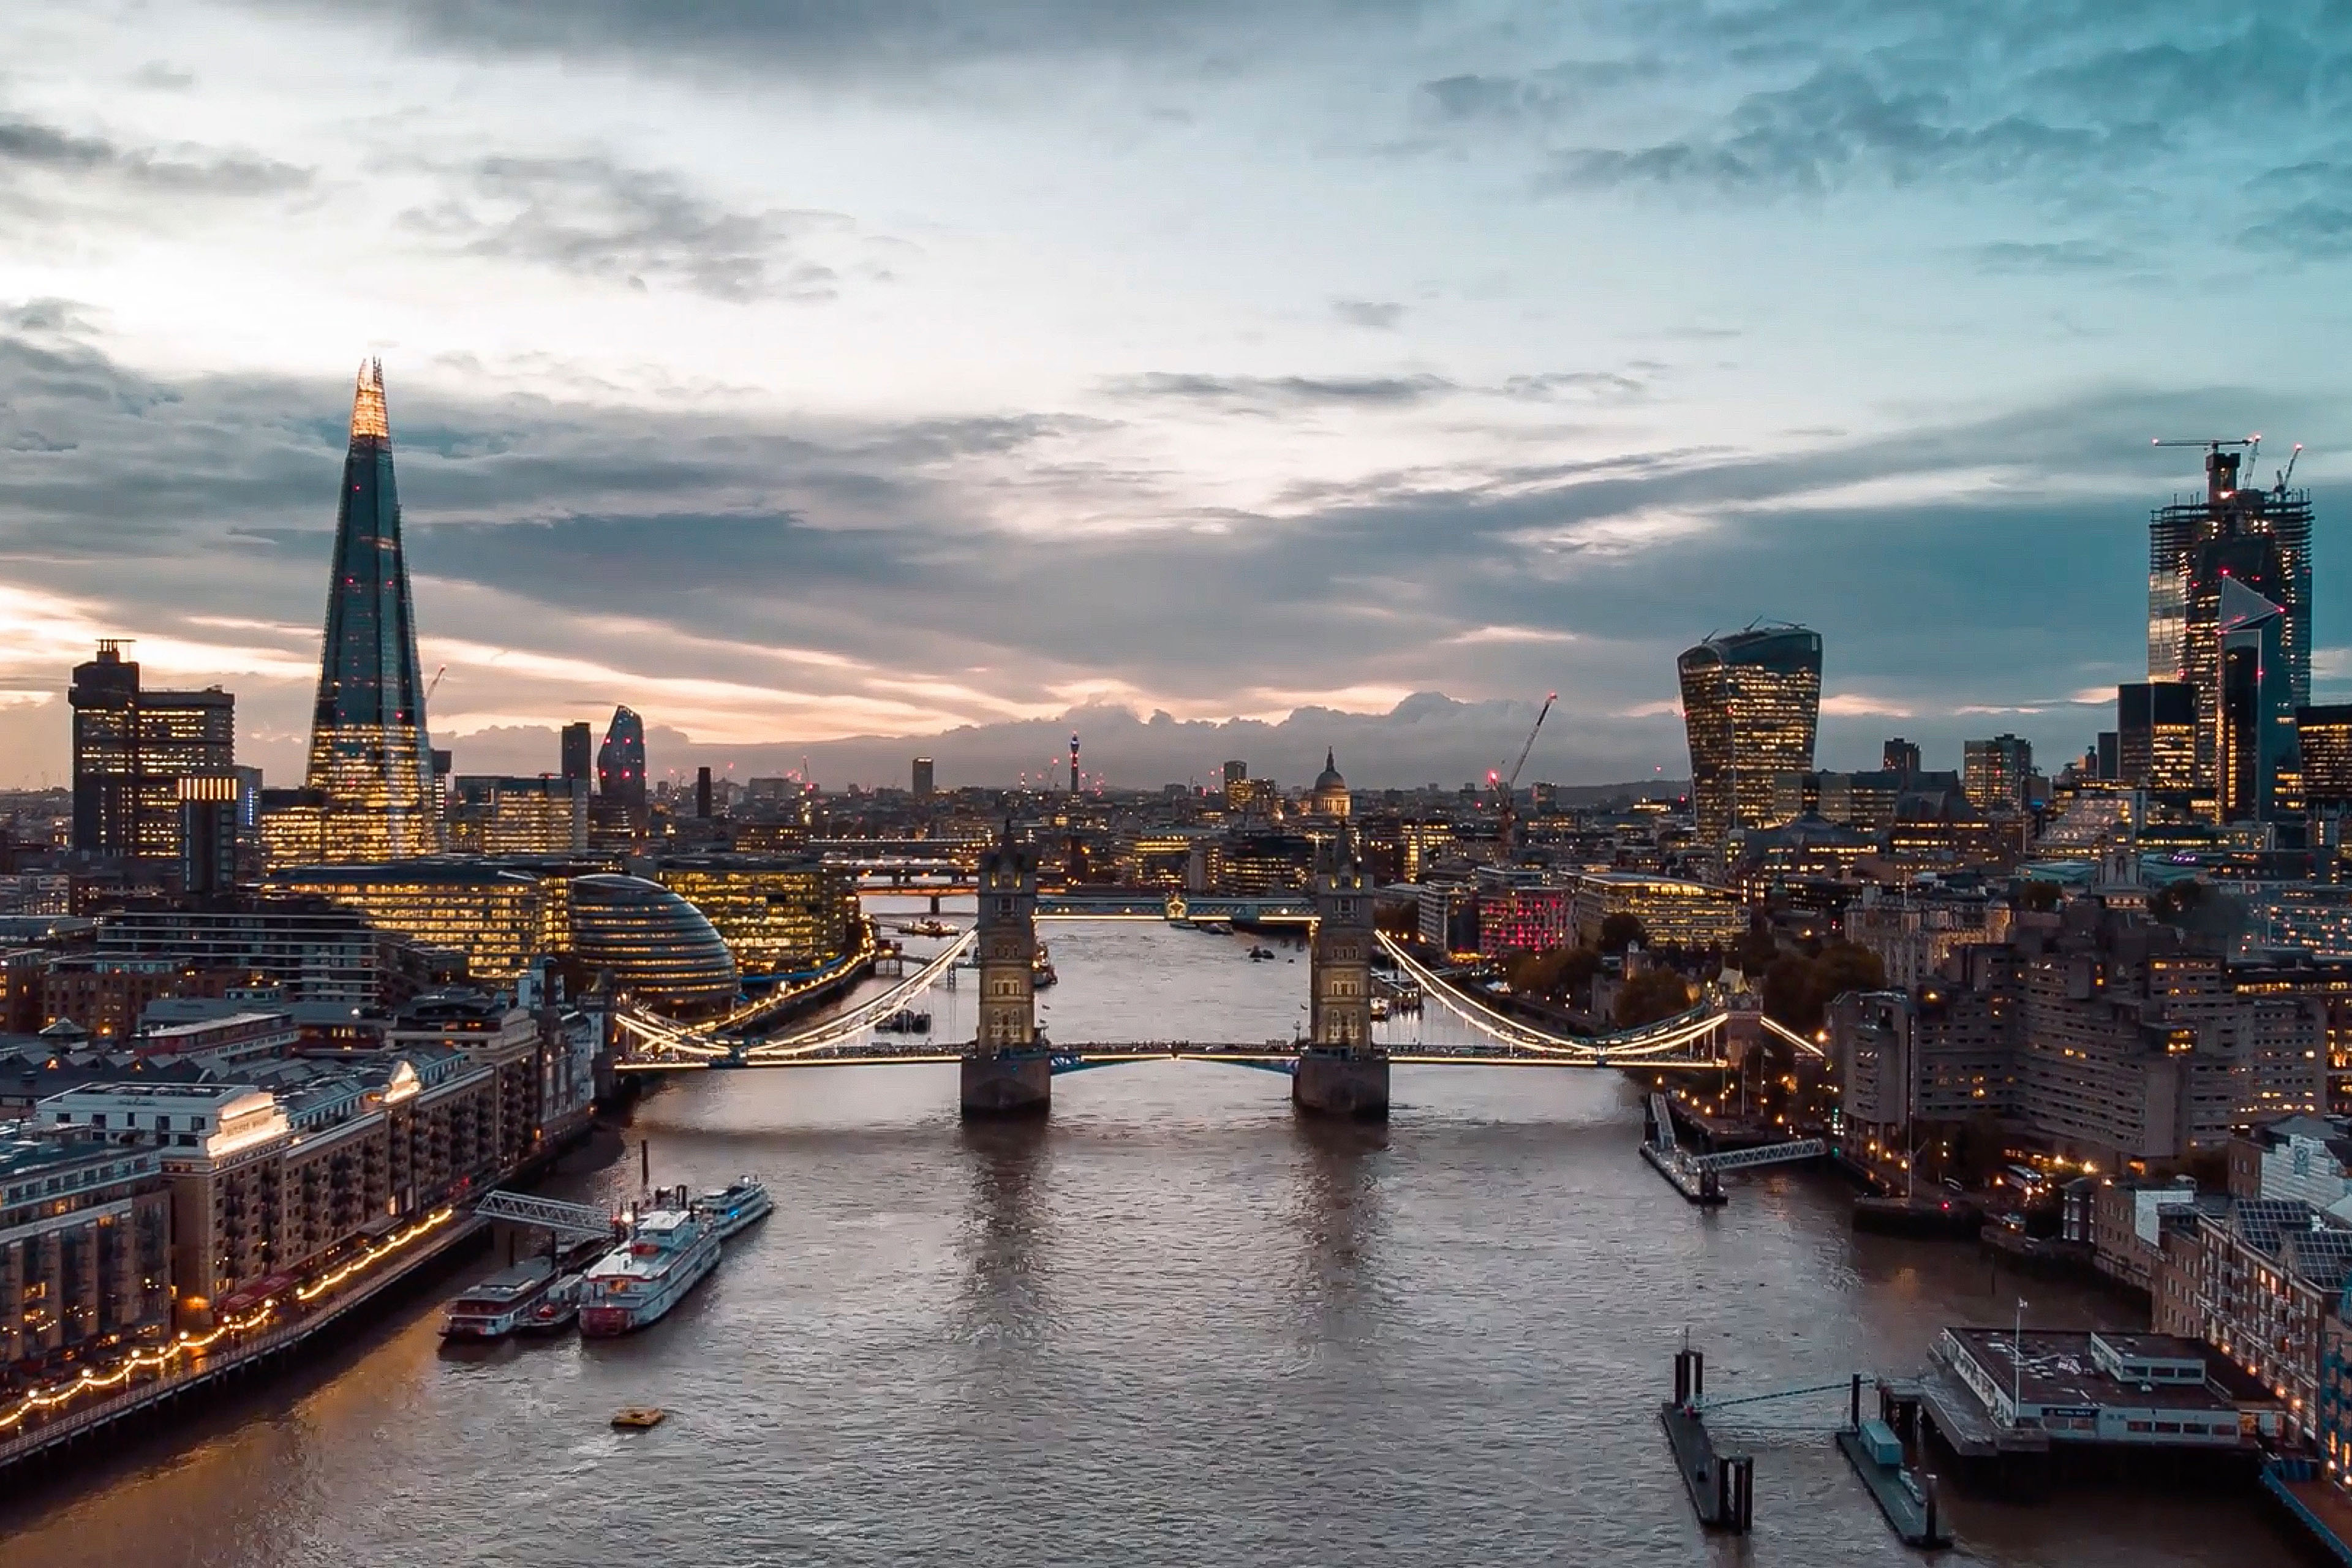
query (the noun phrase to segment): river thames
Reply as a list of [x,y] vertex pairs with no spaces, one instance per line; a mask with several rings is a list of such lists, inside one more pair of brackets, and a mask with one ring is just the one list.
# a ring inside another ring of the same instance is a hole
[[[2020,1294],[2040,1327],[2132,1323],[2130,1310],[2093,1292],[1994,1271],[1973,1247],[1853,1235],[1839,1186],[1811,1173],[1735,1178],[1727,1208],[1693,1211],[1633,1154],[1642,1122],[1635,1090],[1613,1073],[1524,1068],[1399,1068],[1385,1129],[1329,1128],[1296,1121],[1278,1074],[1171,1061],[1064,1075],[1045,1125],[961,1127],[952,1067],[687,1074],[636,1106],[625,1158],[580,1159],[549,1191],[607,1198],[635,1188],[637,1139],[649,1137],[656,1181],[716,1185],[743,1171],[766,1178],[780,1205],[679,1310],[638,1337],[443,1350],[435,1309],[465,1273],[304,1369],[0,1503],[7,1568],[509,1564],[1307,1564],[1737,1563],[1775,1568],[1910,1563],[1824,1436],[1843,1400],[1820,1399],[1760,1418],[1814,1429],[1755,1432],[1757,1531],[1747,1542],[1710,1541],[1696,1527],[1654,1418],[1684,1331],[1706,1352],[1717,1396],[1917,1367],[1940,1324],[2007,1321]],[[1303,1008],[1307,964],[1297,947],[1252,963],[1248,940],[1108,921],[1045,926],[1062,984],[1043,994],[1046,1026],[1060,1040],[1286,1037]],[[2126,1492],[2014,1507],[1956,1496],[1957,1562],[2041,1568],[2240,1568],[2293,1561],[2291,1542],[2252,1502]],[[623,1435],[606,1420],[628,1403],[667,1406],[663,1426]],[[969,1016],[969,992],[933,1000],[942,1038]]]

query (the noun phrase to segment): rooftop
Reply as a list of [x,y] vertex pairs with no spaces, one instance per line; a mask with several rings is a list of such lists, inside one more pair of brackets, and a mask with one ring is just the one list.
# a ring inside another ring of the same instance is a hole
[[[2116,1405],[2220,1414],[2233,1412],[2236,1406],[2206,1384],[2153,1382],[2126,1384],[2108,1375],[2095,1364],[2091,1348],[2092,1333],[2084,1331],[2027,1331],[2020,1339],[2006,1329],[1954,1327],[1946,1331],[1996,1383],[2005,1389],[2014,1382],[2022,1405],[2079,1408]],[[2170,1335],[2104,1335],[2111,1343],[2127,1340],[2140,1348],[2132,1352],[2156,1360],[2195,1359],[2212,1366],[2212,1358],[2201,1343]],[[2021,1357],[2011,1347],[2022,1343]]]

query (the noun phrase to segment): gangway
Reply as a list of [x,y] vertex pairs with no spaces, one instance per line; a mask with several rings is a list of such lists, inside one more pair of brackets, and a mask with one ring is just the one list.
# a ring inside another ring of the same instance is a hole
[[589,1238],[612,1235],[616,1222],[606,1210],[504,1189],[496,1189],[483,1194],[473,1205],[476,1216],[547,1229],[560,1237]]
[[1670,1097],[1663,1091],[1654,1091],[1647,1098],[1652,1125],[1650,1141],[1652,1145],[1663,1152],[1676,1146],[1678,1142],[1672,1116]]
[[1688,1156],[1690,1164],[1698,1171],[1717,1173],[1821,1157],[1826,1153],[1826,1143],[1819,1138],[1809,1138],[1710,1154]]

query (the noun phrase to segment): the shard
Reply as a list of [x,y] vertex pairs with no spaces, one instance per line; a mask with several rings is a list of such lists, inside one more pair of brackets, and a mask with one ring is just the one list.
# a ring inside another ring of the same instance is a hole
[[381,364],[371,360],[359,373],[339,506],[329,600],[306,782],[320,796],[326,858],[340,861],[380,861],[429,855],[440,849],[440,830],[407,571],[405,567]]

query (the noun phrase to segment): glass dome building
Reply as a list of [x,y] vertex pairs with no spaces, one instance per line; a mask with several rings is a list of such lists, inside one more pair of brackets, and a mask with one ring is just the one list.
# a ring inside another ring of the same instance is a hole
[[578,958],[593,969],[610,970],[615,984],[661,1004],[688,1011],[720,1008],[734,1000],[740,985],[737,966],[724,941],[705,916],[683,897],[652,881],[615,873],[572,877],[568,884],[572,947]]

